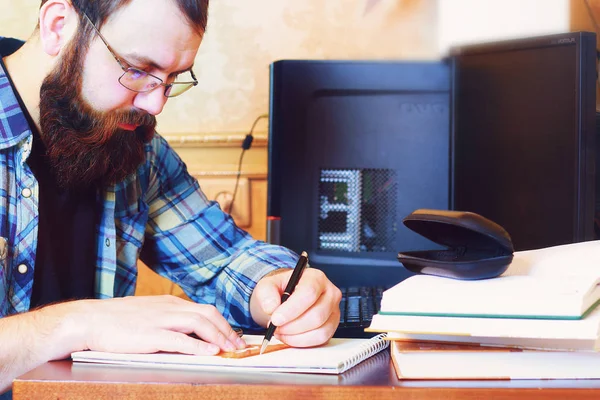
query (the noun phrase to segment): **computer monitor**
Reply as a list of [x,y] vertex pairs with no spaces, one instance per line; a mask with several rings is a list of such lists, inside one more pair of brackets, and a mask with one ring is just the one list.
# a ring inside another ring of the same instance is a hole
[[438,246],[404,227],[401,219],[418,208],[449,209],[449,124],[450,78],[448,65],[442,62],[283,60],[271,64],[268,197],[269,239],[299,252],[308,251],[311,267],[322,269],[338,287],[365,286],[391,286],[410,275],[396,259],[398,251],[434,249]]
[[516,250],[525,250],[594,239],[595,155],[596,38],[594,33],[578,32],[460,47],[451,50],[452,80],[452,209],[479,213],[503,226],[511,235]]

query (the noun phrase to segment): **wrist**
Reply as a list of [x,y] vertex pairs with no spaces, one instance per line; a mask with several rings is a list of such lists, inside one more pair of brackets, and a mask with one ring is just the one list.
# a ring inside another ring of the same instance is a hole
[[88,305],[86,300],[61,303],[45,307],[33,312],[36,328],[41,335],[40,345],[49,352],[47,355],[48,360],[67,358],[73,351],[86,350],[86,310]]

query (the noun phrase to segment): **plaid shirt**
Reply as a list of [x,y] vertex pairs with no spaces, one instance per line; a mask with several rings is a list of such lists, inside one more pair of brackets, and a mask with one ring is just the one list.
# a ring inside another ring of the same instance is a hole
[[[156,272],[180,285],[187,295],[196,302],[214,305],[233,326],[256,327],[250,316],[249,299],[257,281],[272,270],[283,267],[293,267],[297,256],[287,249],[255,240],[234,224],[233,220],[203,194],[197,181],[188,174],[184,164],[163,138],[157,134],[146,147],[146,160],[133,175],[102,193],[103,209],[97,231],[97,253],[95,279],[95,294],[98,299],[132,295],[135,289],[137,274],[136,264],[139,257]],[[27,311],[30,307],[37,243],[39,190],[37,182],[26,162],[32,147],[32,133],[4,70],[0,67],[0,317]]]

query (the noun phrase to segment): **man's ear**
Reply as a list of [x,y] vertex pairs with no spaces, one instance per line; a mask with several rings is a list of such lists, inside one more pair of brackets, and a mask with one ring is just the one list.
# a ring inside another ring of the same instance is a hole
[[49,56],[57,56],[65,45],[69,42],[74,35],[78,25],[78,20],[76,11],[68,0],[49,0],[40,8],[39,17],[39,34],[43,49]]

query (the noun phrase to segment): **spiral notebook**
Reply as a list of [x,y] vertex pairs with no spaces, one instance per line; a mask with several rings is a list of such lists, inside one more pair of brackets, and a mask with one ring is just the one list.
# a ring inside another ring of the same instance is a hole
[[[385,340],[386,334],[381,334],[369,339],[355,339],[333,338],[326,344],[318,347],[308,348],[286,348],[260,355],[242,358],[226,358],[219,356],[198,356],[169,353],[135,354],[88,351],[74,352],[71,356],[74,362],[81,363],[93,363],[161,368],[167,368],[201,370],[216,370],[254,372],[282,372],[340,374],[381,351],[389,346],[389,341]],[[259,335],[243,335],[248,345],[260,344],[264,337]]]

